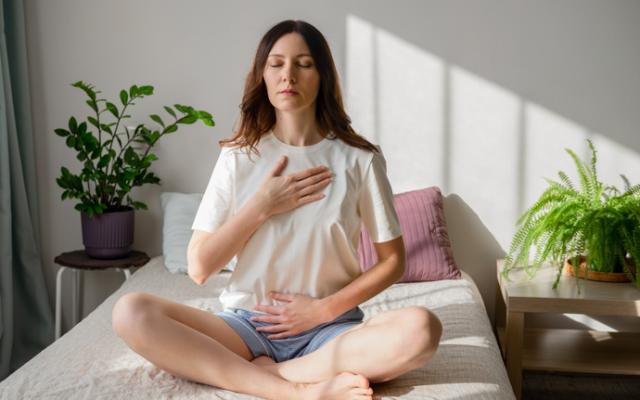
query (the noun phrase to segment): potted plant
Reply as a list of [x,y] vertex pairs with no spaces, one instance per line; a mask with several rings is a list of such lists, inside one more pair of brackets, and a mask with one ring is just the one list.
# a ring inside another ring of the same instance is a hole
[[[521,265],[531,279],[543,263],[548,263],[557,268],[557,275],[552,287],[556,289],[564,266],[568,265],[577,279],[582,276],[590,277],[589,272],[594,271],[601,273],[620,273],[640,287],[640,275],[636,267],[640,261],[640,185],[631,186],[626,176],[621,175],[625,185],[624,192],[598,181],[596,170],[596,149],[591,141],[587,140],[591,153],[590,163],[580,160],[572,150],[566,149],[576,166],[581,185],[578,189],[563,171],[558,172],[560,181],[547,180],[549,186],[535,203],[520,216],[517,222],[518,227],[505,260],[502,276],[508,278],[509,271]],[[530,251],[533,247],[536,251],[530,264]],[[583,271],[579,270],[582,261]]]
[[55,180],[63,190],[61,199],[80,199],[75,207],[81,214],[83,242],[88,256],[98,258],[119,258],[129,254],[133,238],[133,209],[147,209],[147,205],[128,196],[132,188],[146,184],[160,184],[160,179],[148,169],[158,157],[150,151],[154,144],[163,136],[177,131],[179,125],[192,124],[199,120],[209,127],[215,125],[210,113],[185,105],[163,106],[173,121],[167,124],[158,114],[152,114],[148,117],[158,126],[154,129],[141,124],[126,126],[125,120],[132,118],[128,113],[137,100],[153,95],[153,85],[132,85],[129,90],[121,90],[119,94],[121,108],[113,102],[98,97],[100,92],[92,85],[79,81],[70,85],[84,91],[88,97],[86,103],[94,113],[87,117],[86,121],[78,122],[74,116],[70,117],[67,128],[55,129],[55,133],[66,140],[66,145],[76,152],[76,158],[84,164],[79,174],[74,174],[65,167],[61,167],[61,175]]

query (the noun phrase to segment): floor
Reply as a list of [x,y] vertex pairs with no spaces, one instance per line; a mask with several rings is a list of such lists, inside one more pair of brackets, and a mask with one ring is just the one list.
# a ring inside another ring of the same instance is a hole
[[523,380],[523,400],[586,400],[607,400],[640,399],[640,376],[599,375],[591,374],[572,374],[552,372],[524,371]]

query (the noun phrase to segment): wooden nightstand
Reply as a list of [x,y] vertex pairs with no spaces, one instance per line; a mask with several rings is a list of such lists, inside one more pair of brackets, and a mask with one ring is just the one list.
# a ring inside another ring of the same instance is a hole
[[581,280],[579,295],[575,279],[570,276],[562,276],[557,289],[551,288],[557,269],[544,265],[531,281],[522,281],[527,275],[522,269],[509,272],[509,283],[500,276],[504,260],[497,260],[497,276],[498,280],[495,317],[497,334],[509,377],[517,398],[521,399],[522,381],[522,369],[536,370],[640,375],[640,332],[606,332],[570,329],[524,329],[525,313],[573,313],[593,315],[626,316],[640,317],[640,290],[628,283],[612,283]]
[[73,269],[74,273],[73,308],[74,313],[73,324],[75,325],[78,321],[79,289],[78,282],[83,270],[101,270],[113,268],[124,273],[125,279],[129,279],[131,275],[130,268],[142,266],[150,260],[149,256],[143,252],[133,250],[128,257],[113,259],[97,259],[88,257],[83,249],[70,252],[65,252],[55,257],[54,262],[61,266],[57,272],[56,283],[55,335],[55,340],[59,339],[61,332],[61,297],[62,275],[68,269]]

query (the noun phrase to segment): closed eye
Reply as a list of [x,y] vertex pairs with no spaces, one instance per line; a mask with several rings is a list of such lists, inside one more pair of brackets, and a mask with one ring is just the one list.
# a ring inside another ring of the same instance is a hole
[[[299,66],[304,68],[308,68],[312,67],[312,64],[306,65],[299,64]],[[270,67],[276,68],[281,66],[283,65],[280,64],[276,65],[270,65]]]

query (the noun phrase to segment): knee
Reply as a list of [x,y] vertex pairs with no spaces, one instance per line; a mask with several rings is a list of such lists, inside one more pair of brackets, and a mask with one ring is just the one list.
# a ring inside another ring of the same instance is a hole
[[145,325],[153,311],[153,304],[151,296],[145,293],[137,292],[133,292],[121,296],[116,302],[112,310],[112,328],[117,335],[122,338],[128,337],[132,333],[140,330]]
[[437,349],[443,331],[442,323],[436,315],[425,307],[416,306],[406,309],[405,330],[407,336],[407,343],[411,343],[412,354],[409,356],[420,364],[422,364],[430,359]]

